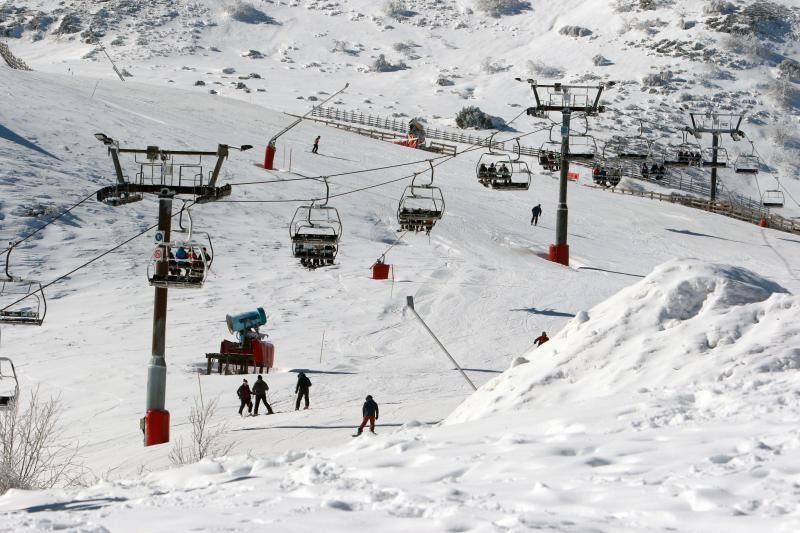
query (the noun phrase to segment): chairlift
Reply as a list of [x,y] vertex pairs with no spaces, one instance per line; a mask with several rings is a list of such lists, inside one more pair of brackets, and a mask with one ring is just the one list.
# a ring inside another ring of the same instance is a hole
[[594,138],[588,135],[576,135],[570,136],[569,147],[569,160],[577,160],[590,161],[595,160],[598,154],[597,144]]
[[692,143],[687,141],[687,133],[683,131],[683,142],[677,145],[672,145],[668,146],[664,159],[667,166],[691,167],[694,166],[698,167],[702,165],[703,159],[703,154],[701,149],[697,143]]
[[290,224],[290,235],[293,247],[293,255],[300,260],[301,265],[312,270],[320,267],[332,265],[338,253],[338,244],[342,234],[342,223],[337,209],[327,205],[329,200],[329,189],[327,178],[323,178],[326,186],[326,197],[324,202],[318,205],[315,201],[308,205],[298,207]]
[[36,281],[26,280],[12,276],[9,271],[9,263],[10,255],[16,245],[10,243],[6,256],[5,273],[5,279],[0,278],[0,324],[15,325],[30,325],[41,326],[46,314],[47,304],[41,283]]
[[760,162],[760,158],[755,153],[755,148],[751,140],[751,154],[739,154],[734,162],[734,172],[740,174],[756,174],[759,172]]
[[14,365],[12,359],[5,357],[0,357],[0,410],[8,409],[19,396],[19,384]]
[[780,190],[765,190],[762,196],[762,205],[766,207],[771,207],[780,208],[784,206],[785,198],[784,193]]
[[561,143],[556,141],[548,141],[543,143],[539,151],[538,158],[540,166],[544,169],[552,172],[556,172],[560,171],[561,165]]
[[173,239],[169,242],[157,243],[148,267],[148,278],[151,286],[163,288],[178,288],[182,289],[197,288],[202,288],[207,278],[214,256],[213,247],[210,236],[206,232],[204,241],[197,240],[192,238],[193,224],[189,208],[185,208],[189,219],[189,229],[186,239]]
[[529,189],[531,182],[531,172],[526,162],[522,161],[519,146],[519,139],[517,139],[518,148],[517,155],[514,159],[507,153],[501,154],[490,151],[481,155],[477,164],[477,174],[479,182],[486,187],[490,187],[495,190],[507,190],[524,191]]
[[[718,147],[709,147],[703,150],[702,165],[703,167],[726,168],[729,161],[727,150],[723,147],[716,146]],[[717,162],[714,162],[714,155],[715,151],[717,156],[716,158]]]
[[613,158],[607,159],[603,157],[593,165],[592,172],[592,179],[595,184],[604,187],[615,187],[620,183],[623,173],[623,168],[622,161],[618,158]]
[[434,226],[443,216],[445,208],[445,203],[441,189],[433,185],[434,173],[433,162],[429,161],[431,169],[430,182],[422,185],[417,185],[416,180],[419,174],[415,174],[411,185],[406,187],[398,205],[397,216],[401,231],[419,232],[425,231],[428,235]]
[[615,137],[606,143],[603,149],[604,154],[612,155],[622,160],[633,161],[643,161],[649,159],[651,154],[651,141],[641,137]]

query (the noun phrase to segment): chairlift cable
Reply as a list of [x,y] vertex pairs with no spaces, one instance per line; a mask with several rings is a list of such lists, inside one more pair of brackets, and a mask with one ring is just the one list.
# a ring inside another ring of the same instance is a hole
[[[158,222],[146,228],[142,231],[87,261],[77,267],[42,286],[37,292],[42,292],[47,288],[63,280],[78,271],[90,265],[100,259],[126,245],[137,238],[158,227]],[[13,306],[23,301],[31,295],[27,295],[1,308],[0,312],[4,311]],[[179,214],[179,210],[169,216],[173,218]]]
[[[779,188],[783,190],[791,199],[798,207],[800,207],[800,203],[791,193],[788,189],[783,186],[778,177],[777,178],[773,173],[773,177],[778,185]],[[759,160],[766,163],[766,159],[762,157],[760,153],[755,145],[751,139],[751,145],[754,151],[759,158]],[[768,163],[767,165],[768,169],[770,166]],[[769,173],[772,174],[772,172]]]
[[[466,153],[484,148],[483,144],[475,144],[470,147],[454,155],[442,156],[411,162],[394,165],[390,167],[383,167],[380,169],[369,169],[329,175],[327,177],[339,176],[380,170],[384,168],[393,168],[413,165],[428,162],[437,161],[433,166],[438,166]],[[379,183],[339,193],[330,195],[330,198],[335,198],[391,184],[411,178],[413,178],[416,173]],[[318,201],[323,198],[314,198],[312,199],[261,200],[220,200],[214,203],[292,203]],[[517,140],[551,128],[546,127],[505,139],[501,142],[512,140]],[[320,180],[327,176],[305,177],[303,180]]]
[[98,191],[94,191],[56,216],[40,227],[24,237],[14,242],[8,247],[0,252],[1,254],[5,253],[20,244],[26,241],[37,234],[41,231],[67,214],[96,195]]

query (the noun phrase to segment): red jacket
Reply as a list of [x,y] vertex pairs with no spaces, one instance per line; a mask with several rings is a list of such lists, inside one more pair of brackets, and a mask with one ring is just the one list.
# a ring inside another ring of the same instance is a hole
[[242,384],[237,391],[238,398],[243,401],[249,401],[251,398],[251,392],[249,386],[246,384]]

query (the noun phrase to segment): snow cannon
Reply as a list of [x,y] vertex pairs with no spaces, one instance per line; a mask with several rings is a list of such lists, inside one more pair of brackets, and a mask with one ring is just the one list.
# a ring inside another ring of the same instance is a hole
[[259,307],[254,311],[247,312],[235,315],[226,315],[226,321],[230,334],[238,334],[250,329],[255,329],[264,325],[267,323],[267,316],[263,308]]

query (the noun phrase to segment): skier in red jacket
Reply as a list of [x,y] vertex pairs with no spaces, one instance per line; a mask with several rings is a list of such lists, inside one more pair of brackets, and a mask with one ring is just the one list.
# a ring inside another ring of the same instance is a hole
[[246,379],[244,379],[243,384],[239,387],[237,391],[237,395],[240,399],[241,403],[239,410],[239,414],[242,415],[245,406],[247,406],[249,415],[252,411],[253,406],[251,399],[251,392],[250,388]]
[[546,332],[543,331],[541,335],[534,340],[534,344],[540,347],[549,340],[549,338],[546,333]]

